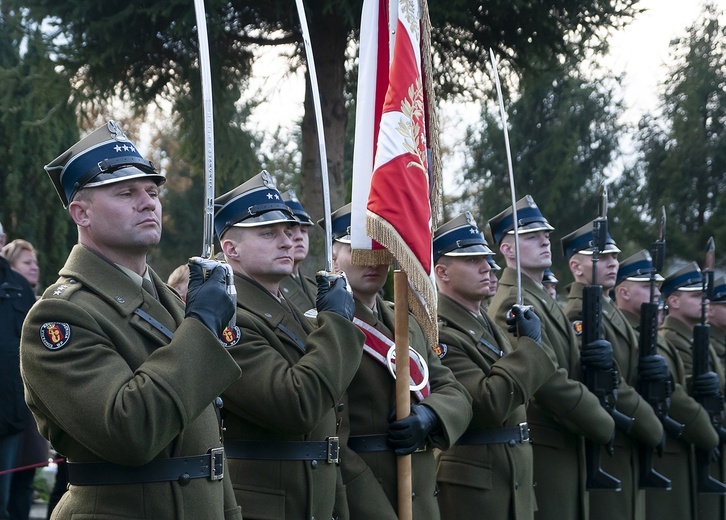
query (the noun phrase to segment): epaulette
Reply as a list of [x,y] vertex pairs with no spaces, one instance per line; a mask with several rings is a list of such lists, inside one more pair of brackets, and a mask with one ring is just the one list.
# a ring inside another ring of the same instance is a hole
[[55,284],[48,287],[43,294],[43,299],[54,298],[68,300],[72,294],[83,287],[82,283],[74,279],[66,278],[62,278]]

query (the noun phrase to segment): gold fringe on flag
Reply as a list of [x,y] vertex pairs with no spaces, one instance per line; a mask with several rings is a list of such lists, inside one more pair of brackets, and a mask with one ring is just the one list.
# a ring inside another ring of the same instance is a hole
[[439,125],[436,104],[436,98],[434,90],[431,38],[431,24],[427,1],[420,0],[422,25],[421,29],[422,45],[421,53],[427,103],[426,111],[429,140],[429,146],[431,151],[430,164],[431,179],[430,188],[432,232],[439,227],[438,219],[441,211],[442,169],[439,136]]
[[384,264],[391,265],[393,262],[393,257],[391,253],[388,249],[353,249],[351,252],[351,263],[354,265],[380,265]]
[[408,276],[409,284],[420,289],[419,298],[414,290],[408,291],[409,308],[418,321],[427,337],[432,344],[438,343],[437,313],[437,294],[431,278],[424,270],[413,252],[393,226],[388,222],[368,210],[366,221],[366,234],[374,239],[389,250],[392,255],[398,262],[399,266]]

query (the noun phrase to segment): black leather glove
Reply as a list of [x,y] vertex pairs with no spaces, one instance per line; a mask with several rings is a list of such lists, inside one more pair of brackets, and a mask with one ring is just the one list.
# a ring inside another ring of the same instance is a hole
[[605,370],[613,368],[613,351],[612,346],[609,341],[602,339],[600,340],[596,340],[582,347],[580,359],[582,365],[591,368]]
[[638,374],[643,381],[658,382],[664,381],[670,378],[670,372],[667,362],[663,356],[657,354],[641,357],[638,366]]
[[316,274],[316,279],[318,287],[316,301],[316,308],[318,312],[322,312],[327,311],[334,312],[352,321],[355,313],[355,303],[351,292],[348,288],[347,280],[344,275],[338,275],[321,271]]
[[425,405],[415,403],[411,405],[411,411],[409,416],[394,422],[389,426],[388,435],[388,440],[393,447],[397,455],[405,455],[413,453],[414,451],[425,444],[426,438],[432,431],[436,431],[440,426],[440,421],[438,417],[432,409]]
[[214,268],[205,280],[202,266],[194,262],[189,262],[190,275],[186,303],[185,317],[192,317],[203,323],[215,336],[219,337],[236,311],[235,304],[230,298],[226,291],[226,270],[220,266]]
[[718,395],[719,391],[719,382],[717,374],[711,371],[691,377],[691,387],[694,394],[709,396]]
[[508,331],[517,337],[529,337],[541,345],[541,321],[530,306],[514,305],[511,310],[507,313],[506,322],[508,326]]

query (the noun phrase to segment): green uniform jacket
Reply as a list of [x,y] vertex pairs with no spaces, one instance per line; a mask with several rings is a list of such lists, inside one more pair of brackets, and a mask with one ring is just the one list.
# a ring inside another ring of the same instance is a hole
[[[692,375],[693,363],[693,329],[681,321],[667,315],[661,328],[662,335],[675,351],[683,363],[685,379],[687,382]],[[692,477],[691,487],[692,489],[691,500],[695,500],[697,519],[711,519],[723,518],[724,504],[723,496],[713,496],[697,493],[695,481],[695,463],[691,459]],[[724,381],[723,372],[714,349],[711,345],[709,349],[710,359],[710,369],[716,372],[719,376],[720,381]],[[711,463],[710,468],[710,473],[714,478],[721,479],[721,471],[718,463]],[[708,432],[716,430],[712,428],[707,428]]]
[[[542,344],[557,366],[556,372],[535,394],[527,409],[527,415],[533,441],[534,457],[534,472],[538,510],[537,519],[575,520],[588,519],[588,498],[585,488],[585,463],[582,435],[600,444],[606,444],[613,435],[614,425],[612,417],[603,409],[598,400],[580,381],[580,364],[576,338],[567,319],[559,305],[540,285],[526,275],[521,277],[524,303],[531,306],[542,322]],[[487,313],[501,328],[506,328],[506,315],[516,302],[516,271],[505,267],[497,291]],[[557,468],[557,478],[553,478],[553,468]]]
[[[360,363],[364,335],[351,322],[334,312],[323,312],[317,315],[318,328],[314,328],[298,309],[279,301],[258,284],[245,277],[235,276],[238,299],[237,325],[241,330],[241,341],[227,350],[242,369],[243,377],[224,392],[225,440],[284,441],[323,441],[337,434],[336,407]],[[338,467],[325,461],[253,460],[229,459],[230,472],[238,502],[241,506],[245,519],[330,519],[333,515]]]
[[[425,359],[428,366],[431,393],[421,402],[434,410],[441,423],[440,430],[429,437],[427,450],[411,454],[412,463],[413,519],[418,520],[434,520],[440,518],[436,497],[436,464],[433,448],[446,449],[464,432],[471,418],[471,398],[461,384],[457,382],[450,370],[442,365],[415,318],[409,314],[409,343]],[[362,453],[347,451],[342,464],[343,477],[347,489],[351,520],[380,520],[397,518],[397,458],[393,450]],[[359,369],[347,391],[350,435],[386,435],[395,406],[395,381],[388,369],[364,352]],[[393,339],[394,330],[394,312],[391,305],[378,297],[377,306],[380,316],[356,300],[356,316]]]
[[[711,348],[711,352],[716,356],[718,363],[716,363],[717,371],[721,385],[721,392],[724,394],[726,383],[726,378],[724,375],[726,368],[724,364],[726,359],[726,333],[712,325],[710,328]],[[699,497],[699,519],[713,518],[726,519],[726,497],[718,495],[713,495],[701,494]],[[720,461],[712,463],[710,474],[722,482],[726,479],[726,455],[724,452],[724,445],[721,443],[721,454]]]
[[286,299],[297,307],[300,311],[305,312],[316,307],[317,285],[314,279],[306,276],[299,271],[297,276],[290,275],[281,281],[279,285],[280,290]]
[[[472,396],[473,418],[469,428],[473,431],[515,427],[526,421],[526,404],[536,390],[555,373],[555,365],[543,348],[529,338],[521,338],[514,352],[506,334],[485,314],[478,318],[449,297],[438,294],[439,338],[442,350],[441,359]],[[531,442],[510,444],[455,445],[440,455],[438,470],[439,493],[438,497],[442,518],[448,520],[486,519],[491,520],[532,520],[536,507],[533,477],[533,454]]]
[[[182,300],[152,272],[160,302],[141,289],[124,272],[91,251],[77,244],[71,252],[56,284],[48,288],[29,314],[23,328],[21,359],[26,398],[44,437],[71,462],[105,461],[138,467],[154,459],[205,454],[209,448],[221,446],[219,425],[212,402],[241,372],[215,336],[195,318],[185,319]],[[184,487],[176,481],[129,485],[71,486],[53,513],[53,519],[111,518],[118,519],[241,519],[228,474],[223,480],[194,479]],[[133,312],[140,308],[174,332],[172,341]],[[40,334],[54,324],[65,330],[65,337]]]
[[[602,297],[602,333],[604,338],[612,344],[616,368],[620,375],[616,408],[625,415],[634,419],[631,431],[627,434],[617,429],[614,444],[614,455],[601,457],[601,468],[620,480],[622,488],[620,492],[597,492],[590,495],[590,518],[608,520],[614,518],[641,520],[645,518],[645,494],[638,489],[639,473],[638,443],[643,443],[649,450],[655,447],[662,441],[663,427],[653,409],[638,393],[634,387],[637,383],[638,351],[637,335],[622,314],[607,296]],[[583,283],[574,282],[570,287],[565,313],[573,324],[583,319]]]

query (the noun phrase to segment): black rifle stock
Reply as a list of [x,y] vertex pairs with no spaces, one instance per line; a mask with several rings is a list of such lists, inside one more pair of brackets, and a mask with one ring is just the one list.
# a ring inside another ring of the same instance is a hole
[[[709,371],[709,356],[710,326],[704,323],[694,325],[693,336],[693,367],[692,376],[696,377]],[[705,493],[726,494],[726,485],[710,475],[710,459],[711,453],[707,450],[697,448],[696,452],[698,492]],[[693,390],[693,397],[705,410],[708,414],[712,424],[717,433],[721,433],[723,418],[723,397],[720,392],[704,394]]]
[[[615,421],[616,427],[624,431],[628,431],[632,425],[633,420],[615,409],[617,381],[618,377],[617,372],[613,369],[604,370],[583,366],[583,381],[588,389],[597,397],[601,404],[611,415]],[[582,342],[583,346],[602,338],[601,327],[602,287],[598,285],[588,285],[583,288],[583,327]],[[601,467],[600,462],[601,447],[586,438],[585,443],[586,450],[587,478],[586,487],[591,490],[598,489],[621,490],[621,484],[620,480],[604,471]]]
[[[597,264],[600,251],[605,250],[607,237],[607,192],[603,186],[601,190],[601,200],[598,218],[593,221],[592,262],[592,283],[583,287],[582,344],[583,348],[594,341],[602,339],[602,286],[597,284]],[[616,427],[627,432],[632,426],[633,419],[628,417],[616,410],[618,375],[614,367],[602,369],[582,365],[583,380],[586,386],[598,399],[605,410],[613,417]],[[591,490],[603,489],[621,491],[621,481],[603,470],[600,463],[601,447],[585,438],[586,460],[586,489]],[[612,444],[608,448],[612,454]]]
[[[660,420],[666,432],[670,437],[678,439],[683,434],[684,425],[677,422],[668,415],[670,406],[670,398],[672,391],[672,381],[668,379],[663,381],[650,381],[638,380],[638,390],[641,395],[651,406]],[[640,360],[647,356],[657,354],[658,304],[653,302],[643,302],[641,306],[639,345],[639,354]],[[639,487],[671,490],[671,481],[653,468],[653,449],[647,446],[641,446],[639,453],[640,470],[639,475]]]
[[[662,270],[665,259],[665,236],[666,214],[663,206],[659,226],[659,237],[653,245],[650,278],[650,297],[648,302],[642,302],[641,307],[639,334],[639,361],[648,356],[657,354],[659,305],[655,302],[656,273]],[[669,416],[670,399],[673,389],[672,377],[662,381],[645,381],[639,378],[638,385],[638,390],[641,396],[650,404],[663,426],[667,436],[677,439],[681,437],[685,426],[677,422]],[[639,474],[639,488],[672,489],[671,481],[653,468],[653,449],[641,444],[639,452],[640,469]],[[661,445],[661,451],[665,445]]]

